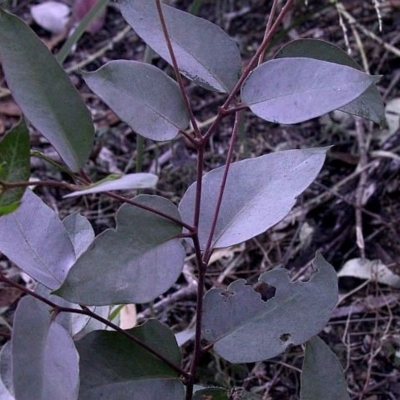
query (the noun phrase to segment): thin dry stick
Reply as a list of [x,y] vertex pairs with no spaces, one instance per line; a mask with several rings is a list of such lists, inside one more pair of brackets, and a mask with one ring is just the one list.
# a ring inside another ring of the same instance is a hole
[[353,24],[351,24],[351,26],[352,32],[356,42],[361,57],[363,69],[368,74],[370,74],[369,66],[367,57],[365,51],[364,46],[359,35],[357,30]]
[[108,41],[107,44],[94,53],[90,55],[83,60],[78,63],[74,64],[66,69],[66,72],[69,73],[76,71],[84,67],[103,55],[108,51],[113,49],[113,46],[124,38],[131,30],[131,26],[126,26],[122,31]]
[[248,64],[243,73],[230,94],[224,104],[221,108],[221,110],[226,110],[233,100],[240,89],[242,85],[256,65],[258,60],[260,56],[271,41],[272,37],[280,25],[283,19],[292,7],[294,0],[288,0],[277,17],[274,23],[269,31],[265,36],[260,46]]
[[372,170],[376,169],[379,164],[379,160],[374,160],[358,170],[352,173],[337,183],[328,191],[326,191],[315,197],[305,202],[303,206],[298,206],[292,209],[292,211],[285,217],[283,221],[288,220],[292,221],[292,220],[301,216],[305,213],[307,213],[314,208],[321,205],[329,200],[333,197],[335,192],[338,192],[341,187],[350,181],[356,178],[363,172],[370,169]]
[[[357,246],[359,247],[361,258],[364,259],[365,257],[365,243],[363,233],[362,225],[363,217],[362,213],[363,201],[364,192],[367,180],[367,173],[365,169],[360,175],[360,177],[357,188],[356,193],[356,206],[355,210],[356,222],[356,230]],[[368,162],[367,153],[367,144],[366,140],[364,127],[360,118],[356,116],[356,131],[360,157],[358,168],[361,169],[366,166]]]
[[400,49],[399,49],[392,45],[386,42],[378,36],[366,28],[361,24],[357,22],[355,18],[349,13],[344,8],[343,4],[339,3],[337,3],[337,8],[340,13],[347,19],[350,24],[353,24],[368,37],[369,37],[380,44],[387,50],[397,56],[400,57]]
[[[273,19],[275,15],[278,3],[278,0],[274,0],[271,9],[266,26],[265,32],[264,33],[264,37],[263,39],[264,41],[271,28]],[[259,56],[257,65],[259,65],[263,62],[265,55],[265,48],[261,55]]]

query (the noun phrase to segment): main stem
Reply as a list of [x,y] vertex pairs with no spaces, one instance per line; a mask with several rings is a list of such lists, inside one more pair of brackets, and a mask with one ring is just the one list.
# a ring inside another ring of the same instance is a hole
[[233,128],[223,176],[219,190],[215,212],[211,226],[209,238],[203,254],[200,245],[198,231],[200,220],[202,189],[202,177],[204,170],[204,154],[206,144],[223,117],[233,110],[228,109],[236,97],[242,85],[256,65],[262,58],[265,50],[284,17],[291,7],[295,0],[288,0],[272,25],[272,21],[277,7],[277,0],[274,0],[263,40],[259,48],[252,58],[232,91],[219,111],[217,117],[203,137],[196,122],[191,105],[182,80],[165,19],[163,14],[161,0],[155,0],[161,26],[179,87],[188,110],[194,133],[194,137],[191,141],[197,148],[197,177],[193,229],[189,231],[194,245],[198,274],[196,326],[194,344],[194,355],[191,363],[189,376],[186,391],[186,400],[191,400],[193,395],[193,387],[195,382],[197,369],[201,353],[201,338],[204,288],[208,262],[213,249],[212,241],[216,226],[224,192],[233,155],[234,145],[238,132],[241,113],[236,109],[235,114],[235,122]]

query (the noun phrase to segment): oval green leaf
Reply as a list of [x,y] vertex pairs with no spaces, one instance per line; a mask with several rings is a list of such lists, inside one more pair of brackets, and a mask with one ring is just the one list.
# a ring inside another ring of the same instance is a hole
[[68,234],[57,214],[29,189],[27,189],[22,199],[21,205],[15,212],[0,218],[0,251],[26,273],[50,289],[55,289],[63,282],[69,269],[75,261],[75,252]]
[[[162,8],[168,31],[180,72],[197,84],[207,89],[222,92],[230,92],[238,80],[241,70],[241,59],[239,50],[235,42],[220,28],[211,22],[174,8],[163,4]],[[166,44],[154,1],[142,0],[121,0],[120,4],[122,15],[144,41],[165,60],[172,65],[171,59]]]
[[90,114],[78,92],[70,81],[67,75],[44,44],[28,26],[20,19],[6,12],[0,8],[0,52],[2,60],[2,65],[6,80],[14,98],[27,118],[38,131],[43,134],[55,148],[69,168],[76,172],[87,160],[93,145],[94,135],[94,130]]
[[[291,42],[282,47],[275,56],[275,58],[292,57],[306,57],[334,63],[348,66],[361,71],[361,66],[352,59],[349,55],[336,45],[317,39],[300,39]],[[348,104],[339,108],[339,110],[368,119],[382,126],[386,125],[384,106],[381,96],[375,85],[371,85],[367,90],[354,100]]]
[[[176,371],[145,349],[118,332],[102,331],[96,331],[90,333],[76,343],[80,358],[81,383],[79,400],[108,399],[130,400],[135,399],[158,400],[163,397],[173,400],[184,400],[184,387]],[[181,362],[181,355],[172,331],[164,325],[155,320],[149,320],[144,324],[127,331],[166,358],[175,365],[180,366]]]
[[[60,288],[53,293],[75,303],[89,305],[104,305],[149,302],[170,288],[175,282],[182,271],[185,254],[183,247],[179,239],[175,239],[182,231],[181,226],[154,213],[125,203],[118,211],[116,217],[116,229],[109,229],[98,236],[72,267],[66,279]],[[177,208],[168,200],[157,196],[142,195],[135,197],[135,202],[142,204],[176,218],[180,218]]]
[[[0,180],[6,183],[29,181],[30,173],[30,142],[28,129],[22,119],[19,124],[12,128],[5,136],[0,143]],[[10,189],[1,193],[1,186],[0,189],[0,216],[13,211],[17,208],[25,191],[25,187]]]
[[179,131],[186,129],[189,123],[188,112],[182,97],[178,84],[159,69],[151,65],[135,61],[118,60],[110,62],[96,71],[83,73],[85,81],[92,90],[125,122],[137,133],[147,138],[158,141],[164,141],[173,139]]
[[33,397],[38,400],[60,399],[67,400],[77,400],[79,388],[79,374],[78,355],[71,337],[60,325],[51,320],[51,314],[48,306],[32,297],[26,296],[20,302],[16,312],[12,340],[12,362],[13,384],[16,400],[31,400]]
[[337,276],[333,267],[325,261],[321,255],[317,255],[313,263],[316,270],[308,282],[291,282],[287,270],[277,268],[261,275],[258,280],[276,288],[275,296],[265,302],[261,298],[260,293],[256,292],[242,279],[236,281],[229,285],[227,289],[212,289],[207,292],[204,298],[203,329],[203,337],[214,345],[214,349],[218,354],[229,362],[236,363],[255,362],[272,358],[280,354],[291,344],[295,345],[302,344],[321,331],[327,323],[336,304],[338,296]]
[[[243,242],[265,231],[276,224],[288,214],[295,203],[296,197],[306,189],[316,177],[323,165],[327,148],[283,151],[237,162],[231,164],[218,219],[212,243],[213,247],[226,247]],[[217,202],[217,197],[225,167],[220,167],[204,175],[198,232],[201,249],[204,249],[208,240]],[[183,197],[179,205],[179,210],[184,221],[192,225],[194,216],[194,206],[196,199],[196,184],[192,184]]]
[[242,88],[242,100],[259,117],[272,122],[286,124],[292,124],[302,122],[317,117],[344,106],[363,94],[378,78],[369,75],[350,67],[310,58],[297,58],[281,58],[268,61],[256,68],[245,82]]
[[315,336],[307,342],[306,346],[305,355],[301,376],[301,385],[300,400],[351,400],[347,390],[347,386],[342,367],[339,361],[335,355],[325,343],[324,341],[317,336]]

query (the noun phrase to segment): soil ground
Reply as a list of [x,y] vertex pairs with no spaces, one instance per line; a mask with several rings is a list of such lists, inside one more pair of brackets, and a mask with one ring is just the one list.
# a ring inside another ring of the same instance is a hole
[[[248,113],[244,129],[236,148],[235,160],[280,150],[334,145],[318,178],[300,198],[289,217],[268,232],[243,244],[215,253],[208,276],[207,286],[225,286],[237,278],[245,278],[253,285],[260,273],[278,266],[288,268],[294,277],[303,278],[317,250],[338,270],[349,260],[361,257],[371,260],[380,260],[393,274],[400,275],[400,128],[391,132],[347,115],[335,113],[297,125],[287,126],[267,123]],[[400,286],[383,284],[378,277],[367,281],[360,279],[355,272],[353,276],[340,278],[340,300],[330,322],[321,335],[335,352],[344,366],[352,399],[375,400],[400,399]],[[344,7],[340,21],[338,7],[326,0],[321,2],[310,1],[308,7],[301,0],[286,19],[267,55],[271,57],[284,44],[296,38],[317,38],[332,42],[344,49],[371,74],[383,75],[377,87],[386,103],[399,97],[400,59],[400,1],[380,1],[379,16],[372,0],[347,0],[340,4]],[[106,22],[95,35],[85,34],[64,65],[92,111],[97,131],[96,148],[86,169],[93,180],[101,179],[110,172],[135,172],[136,138],[132,131],[86,87],[80,77],[79,68],[93,71],[113,59],[143,59],[144,45],[132,30],[128,29],[114,2],[107,9]],[[283,355],[270,361],[243,365],[230,365],[214,355],[204,356],[201,366],[204,383],[233,387],[242,386],[263,399],[298,399],[302,349],[294,347]],[[198,14],[222,26],[237,42],[242,52],[244,64],[251,56],[262,39],[270,2],[258,0],[237,1],[236,0],[202,1]],[[177,202],[194,178],[194,152],[180,137],[168,145],[145,141],[143,170],[156,172],[161,178],[156,192]],[[155,316],[178,332],[192,326],[195,305],[194,294],[188,289],[194,268],[188,256],[185,274],[168,294],[156,300],[152,310]],[[42,188],[41,193],[46,201],[63,216],[78,210],[91,220],[97,233],[114,225],[113,215],[119,204],[98,195],[79,200],[62,199],[63,192],[54,188]],[[225,96],[208,92],[187,83],[196,117],[200,121],[206,121],[214,115]],[[205,161],[207,170],[222,165],[227,149],[230,123],[228,119],[211,140]],[[19,118],[19,110],[7,94],[5,81],[0,79],[0,135],[4,134]],[[56,53],[62,43],[32,22],[27,0],[9,2],[9,9],[27,21]],[[32,175],[38,178],[63,178],[59,173],[33,159]],[[52,156],[57,156],[42,137],[32,131],[32,146]],[[3,311],[3,316],[9,320],[15,305],[10,303]],[[149,309],[142,305],[138,310],[138,319],[150,315]],[[180,8],[187,9],[192,2],[187,0],[173,2]],[[156,57],[152,63],[162,68],[167,68],[164,61]],[[3,257],[2,268],[12,268]],[[191,343],[185,347],[186,355],[190,353]],[[383,30],[379,32],[379,19]]]

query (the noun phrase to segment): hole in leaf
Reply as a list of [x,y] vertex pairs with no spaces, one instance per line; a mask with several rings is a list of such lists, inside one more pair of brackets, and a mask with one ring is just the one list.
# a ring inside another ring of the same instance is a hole
[[255,284],[253,289],[261,295],[261,299],[266,302],[268,300],[274,297],[276,292],[276,288],[267,284],[267,283],[260,281]]
[[291,335],[290,333],[284,333],[286,334],[282,334],[280,337],[280,339],[282,342],[286,342],[290,339]]
[[221,296],[226,297],[224,298],[228,298],[235,295],[235,292],[227,290],[226,290],[222,292],[221,291]]

